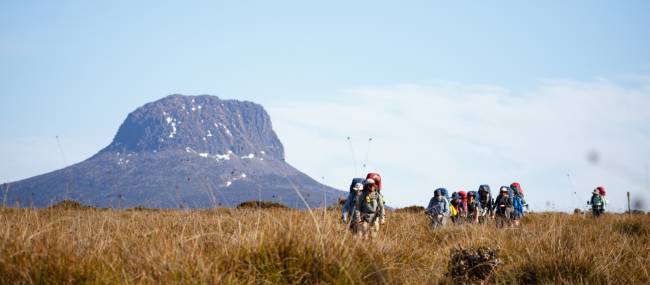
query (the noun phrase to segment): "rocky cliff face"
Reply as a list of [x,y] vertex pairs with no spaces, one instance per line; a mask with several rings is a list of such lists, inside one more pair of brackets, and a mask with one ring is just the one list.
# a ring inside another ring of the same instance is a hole
[[270,118],[262,106],[254,103],[220,99],[214,96],[193,96],[171,95],[158,101],[147,104],[131,113],[120,127],[112,143],[87,160],[63,169],[3,186],[2,191],[7,197],[7,203],[28,206],[43,207],[64,199],[74,199],[84,203],[105,207],[177,207],[200,208],[219,206],[232,206],[247,200],[268,200],[299,208],[306,207],[298,192],[310,206],[315,207],[333,203],[345,193],[320,184],[286,163],[282,144],[273,130]]

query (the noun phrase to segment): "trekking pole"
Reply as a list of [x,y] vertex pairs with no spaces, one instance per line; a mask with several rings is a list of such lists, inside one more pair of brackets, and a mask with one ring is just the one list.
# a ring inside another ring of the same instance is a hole
[[351,137],[349,136],[348,135],[347,139],[349,147],[351,152],[353,165],[354,173],[355,178],[357,174],[357,162],[356,157],[353,146]]
[[369,164],[369,155],[371,147],[372,139],[373,141],[372,137],[369,137],[368,142],[367,150],[365,160],[363,166],[363,172],[366,172],[367,165]]

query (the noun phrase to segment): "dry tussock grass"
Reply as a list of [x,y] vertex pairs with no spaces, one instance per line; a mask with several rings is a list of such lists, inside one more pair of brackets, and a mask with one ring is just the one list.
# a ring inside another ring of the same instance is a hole
[[427,218],[423,214],[409,213],[391,213],[377,240],[371,241],[355,241],[338,221],[338,212],[317,210],[312,213],[279,209],[222,209],[198,211],[167,210],[153,211],[122,211],[83,209],[0,209],[0,283],[143,283],[298,284],[312,283],[349,284],[428,284],[451,283],[447,273],[451,250],[457,246],[472,248],[483,246],[500,247],[501,263],[488,282],[503,284],[554,284],[567,283],[590,284],[650,284],[650,218],[646,215],[607,215],[597,220],[579,215],[553,214],[531,214],[524,219],[522,228],[498,230],[493,226],[468,225],[460,227],[452,226],[436,231],[429,230]]

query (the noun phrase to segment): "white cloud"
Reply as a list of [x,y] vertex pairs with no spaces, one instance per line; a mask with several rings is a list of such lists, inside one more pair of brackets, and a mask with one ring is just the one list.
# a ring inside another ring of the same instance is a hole
[[[518,93],[499,86],[476,86],[440,81],[424,85],[406,85],[360,88],[340,91],[325,102],[310,101],[281,103],[268,106],[276,129],[287,150],[287,160],[313,177],[325,176],[326,183],[345,190],[353,175],[362,175],[360,170],[354,171],[353,158],[346,137],[351,136],[357,162],[366,158],[368,136],[374,138],[370,149],[369,170],[376,170],[383,174],[386,199],[393,205],[425,204],[435,187],[444,186],[454,191],[459,189],[474,190],[482,183],[488,183],[494,188],[515,181],[521,182],[534,209],[546,209],[553,205],[564,211],[584,205],[591,189],[598,185],[606,185],[613,209],[622,209],[625,205],[625,191],[631,191],[633,196],[649,196],[650,130],[650,80],[639,77],[633,84],[608,81],[543,81],[534,90]],[[598,152],[600,158],[597,164],[590,164],[586,157],[592,151]]]

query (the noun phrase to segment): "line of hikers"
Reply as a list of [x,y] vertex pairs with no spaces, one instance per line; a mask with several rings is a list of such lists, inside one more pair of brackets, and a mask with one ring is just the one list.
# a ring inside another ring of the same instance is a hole
[[[524,208],[528,209],[528,205],[524,198],[524,193],[520,183],[514,182],[507,186],[501,186],[497,197],[493,198],[489,185],[480,185],[477,191],[463,191],[453,192],[450,196],[446,188],[435,189],[434,194],[425,210],[425,214],[429,217],[434,229],[445,225],[450,221],[454,224],[472,223],[479,224],[485,224],[493,218],[498,228],[509,226],[518,227],[524,214]],[[354,178],[350,186],[350,192],[342,208],[342,219],[345,223],[349,223],[349,228],[355,236],[364,237],[374,237],[379,230],[379,226],[385,223],[386,214],[384,204],[384,199],[381,193],[382,186],[381,177],[378,173],[368,173],[366,178]],[[593,215],[597,217],[604,213],[607,202],[605,188],[599,185],[592,193],[592,197],[588,203],[592,208]]]
[[433,229],[446,225],[450,221],[455,224],[471,223],[484,224],[491,219],[496,219],[496,226],[500,228],[506,226],[519,226],[521,218],[524,216],[524,207],[528,209],[528,205],[524,199],[523,190],[519,183],[515,182],[508,186],[502,186],[495,200],[492,196],[489,185],[480,185],[478,190],[469,192],[461,191],[452,193],[450,198],[447,189],[443,188],[436,189],[425,211],[427,215],[431,220]]
[[[432,226],[436,228],[447,224],[449,219],[454,224],[473,223],[485,224],[489,219],[496,219],[496,227],[511,226],[519,226],[520,220],[524,214],[524,207],[528,207],[523,197],[523,190],[519,183],[515,182],[508,186],[501,186],[499,195],[493,200],[489,185],[481,185],[477,191],[464,191],[454,192],[449,197],[447,189],[443,188],[436,189],[425,212],[432,222]],[[382,187],[381,176],[377,173],[368,173],[365,178],[354,178],[350,186],[350,192],[342,208],[342,221],[349,224],[349,228],[355,236],[367,238],[375,237],[381,225],[385,223],[386,216],[383,196],[381,192]]]

